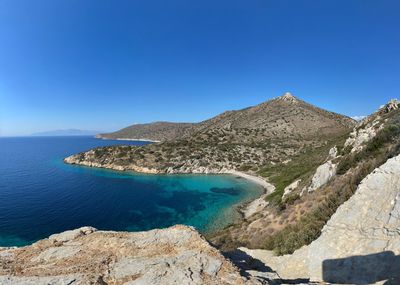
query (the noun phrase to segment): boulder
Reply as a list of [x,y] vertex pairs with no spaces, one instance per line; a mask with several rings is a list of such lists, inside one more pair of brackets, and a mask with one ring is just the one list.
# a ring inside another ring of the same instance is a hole
[[316,171],[313,177],[312,178],[311,184],[308,188],[308,192],[310,192],[314,191],[324,185],[332,179],[336,174],[337,165],[332,163],[332,161],[327,161],[327,162],[319,166]]
[[328,159],[335,159],[338,155],[338,150],[336,146],[333,147],[329,150]]
[[284,189],[284,195],[283,193],[282,199],[286,199],[284,198],[286,197],[296,189],[298,188],[299,184],[301,181],[301,179],[299,179],[293,182]]

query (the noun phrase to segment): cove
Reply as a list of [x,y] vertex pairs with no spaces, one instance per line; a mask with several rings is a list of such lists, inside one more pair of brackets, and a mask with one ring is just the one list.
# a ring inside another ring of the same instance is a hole
[[0,246],[19,246],[26,245],[55,233],[88,225],[103,230],[138,231],[167,227],[176,224],[190,225],[205,233],[219,229],[233,222],[239,215],[235,208],[240,204],[255,199],[263,193],[262,187],[248,180],[229,175],[151,175],[67,165],[62,162],[64,157],[99,146],[114,145],[143,145],[147,142],[101,140],[90,137],[20,137],[18,138],[0,138]]

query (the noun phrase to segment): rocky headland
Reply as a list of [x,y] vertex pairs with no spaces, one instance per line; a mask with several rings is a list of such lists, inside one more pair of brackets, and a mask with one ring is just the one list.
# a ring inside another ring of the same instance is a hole
[[[161,143],[153,144],[140,147],[130,146],[118,146],[97,148],[65,158],[65,163],[118,170],[157,174],[183,174],[187,173],[210,174],[234,174],[250,179],[269,189],[269,185],[265,181],[269,178],[262,172],[278,164],[287,164],[296,156],[315,148],[328,151],[338,140],[347,135],[355,124],[353,120],[347,117],[320,109],[287,93],[282,96],[252,107],[236,111],[228,111],[208,120],[194,124],[167,123],[163,122],[148,124],[136,125],[126,128],[131,131],[126,136],[118,137],[118,132],[112,133],[109,137],[120,139],[149,139],[148,133],[158,133],[157,138]],[[98,136],[105,139],[107,136],[103,134]],[[176,129],[183,130],[177,133]]]

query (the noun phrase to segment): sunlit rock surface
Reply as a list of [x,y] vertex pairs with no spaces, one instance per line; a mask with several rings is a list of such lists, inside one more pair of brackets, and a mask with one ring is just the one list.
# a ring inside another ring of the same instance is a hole
[[400,284],[400,156],[390,159],[380,167],[376,169],[363,180],[354,194],[348,201],[341,205],[323,229],[320,237],[309,245],[297,250],[294,254],[276,257],[270,251],[241,249],[253,257],[260,260],[278,272],[279,276],[289,279],[306,278],[317,281],[324,281],[341,284],[384,284]]
[[269,284],[265,282],[261,283],[253,279],[248,279],[240,275],[239,270],[213,247],[193,228],[178,225],[167,229],[134,233],[122,232],[100,231],[90,227],[86,227],[53,235],[30,246],[19,248],[0,248],[0,284]]

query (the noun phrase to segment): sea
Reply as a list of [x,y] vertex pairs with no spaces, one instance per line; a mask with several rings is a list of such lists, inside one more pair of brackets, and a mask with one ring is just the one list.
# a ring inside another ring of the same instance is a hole
[[95,147],[114,145],[144,145],[149,142],[134,141],[102,140],[87,136],[72,136],[68,137],[0,137],[0,246],[24,246],[56,233],[84,226],[92,226],[101,230],[129,231],[133,232],[167,227],[177,224],[189,225],[206,234],[225,227],[239,218],[238,206],[259,197],[263,192],[262,187],[246,179],[229,175],[159,175],[124,172],[64,164],[63,158]]

